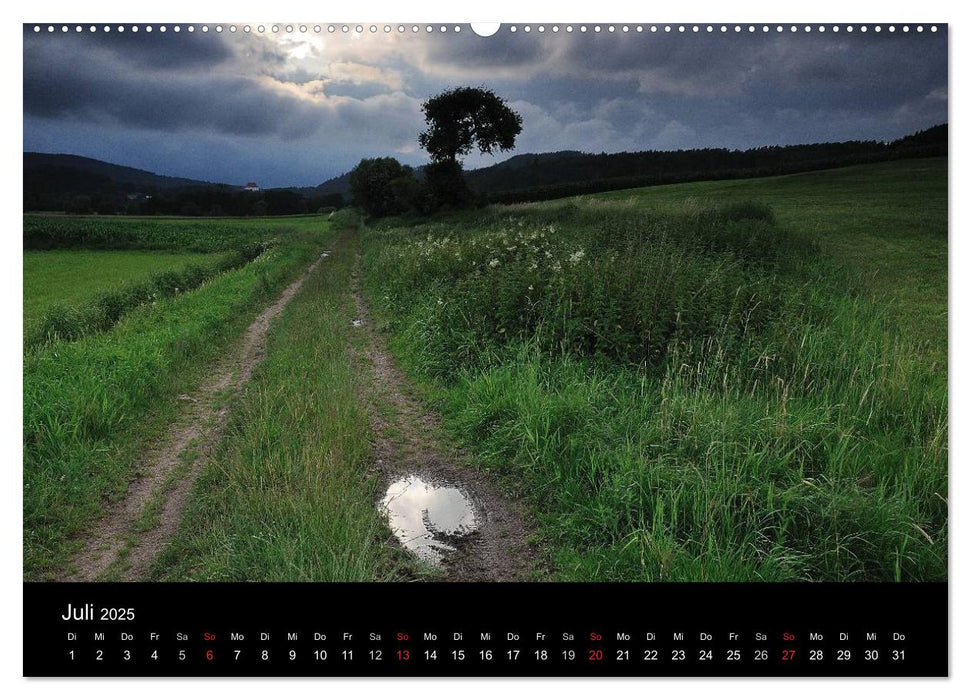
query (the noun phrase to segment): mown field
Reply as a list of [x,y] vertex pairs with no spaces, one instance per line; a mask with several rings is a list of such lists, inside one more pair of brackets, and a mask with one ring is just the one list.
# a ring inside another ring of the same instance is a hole
[[24,319],[28,324],[37,319],[53,305],[80,306],[98,294],[128,283],[139,281],[154,274],[176,270],[189,265],[211,263],[219,256],[214,253],[161,253],[153,251],[79,250],[25,251],[23,265]]
[[380,310],[397,356],[441,410],[456,439],[530,503],[557,579],[660,581],[872,581],[945,580],[947,576],[947,161],[933,158],[755,180],[666,186],[458,214],[432,221],[388,221],[372,225],[364,240],[365,285],[372,304]]
[[[103,510],[103,504],[122,497],[133,474],[133,461],[176,414],[180,396],[196,387],[210,362],[221,355],[262,307],[313,260],[330,234],[324,217],[251,221],[219,220],[204,221],[156,220],[127,226],[123,220],[100,222],[97,218],[25,217],[25,248],[35,250],[30,241],[42,236],[46,249],[61,248],[56,255],[89,255],[78,232],[98,231],[97,251],[112,250],[111,234],[119,250],[205,251],[215,255],[215,263],[164,270],[145,279],[121,283],[71,308],[62,297],[56,306],[64,316],[46,314],[60,324],[31,341],[26,327],[23,378],[23,421],[24,561],[25,579],[56,577],[81,535]],[[25,306],[35,302],[25,287]]]

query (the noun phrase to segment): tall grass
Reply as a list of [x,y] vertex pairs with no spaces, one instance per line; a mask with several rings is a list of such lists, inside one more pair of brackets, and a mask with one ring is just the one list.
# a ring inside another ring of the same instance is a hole
[[[139,218],[135,217],[92,217],[24,215],[23,250],[42,250],[79,248],[91,250],[173,250],[201,252],[212,252],[232,250],[256,244],[269,244],[275,237],[282,225],[292,231],[315,219],[277,219],[269,226],[265,219],[168,219],[160,217]],[[284,232],[283,239],[290,237]]]
[[440,396],[446,421],[474,452],[523,490],[540,520],[560,578],[583,580],[934,580],[947,578],[947,376],[927,360],[916,343],[897,333],[892,315],[853,277],[827,261],[811,241],[780,226],[768,208],[749,202],[709,208],[692,201],[661,215],[616,202],[495,208],[484,215],[412,227],[377,229],[368,235],[365,258],[367,289],[392,330],[393,346],[409,368]]

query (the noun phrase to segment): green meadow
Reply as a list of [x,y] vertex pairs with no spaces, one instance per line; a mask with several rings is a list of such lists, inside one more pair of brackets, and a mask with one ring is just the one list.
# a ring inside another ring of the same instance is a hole
[[141,280],[153,274],[175,270],[188,265],[212,262],[217,254],[102,250],[51,250],[47,251],[25,251],[23,268],[24,318],[27,323],[37,319],[52,305],[59,304],[70,306],[82,305],[97,294],[121,285]]
[[692,183],[594,195],[586,199],[610,201],[630,201],[647,208],[664,209],[681,205],[688,197],[716,203],[755,199],[771,207],[779,223],[791,231],[801,233],[820,243],[831,260],[863,278],[870,292],[896,307],[896,318],[917,341],[930,341],[927,345],[946,361],[947,333],[947,242],[948,178],[947,159],[936,158],[889,162],[763,179]]

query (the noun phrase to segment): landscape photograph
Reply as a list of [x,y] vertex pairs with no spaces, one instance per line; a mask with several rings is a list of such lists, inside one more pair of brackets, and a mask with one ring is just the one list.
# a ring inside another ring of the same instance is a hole
[[622,25],[504,25],[487,37],[464,25],[225,24],[23,25],[23,576],[25,581],[292,582],[944,582],[948,580],[948,33],[946,25]]

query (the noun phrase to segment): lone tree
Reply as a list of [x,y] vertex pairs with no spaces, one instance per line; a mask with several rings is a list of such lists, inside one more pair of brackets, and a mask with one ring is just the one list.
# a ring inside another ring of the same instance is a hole
[[513,149],[516,137],[522,132],[522,118],[507,105],[506,101],[490,90],[483,88],[461,87],[445,91],[423,103],[422,108],[428,128],[419,134],[419,143],[430,155],[433,162],[426,170],[426,180],[442,204],[464,205],[471,197],[462,175],[460,157],[468,154],[476,147],[480,153],[487,154]]

